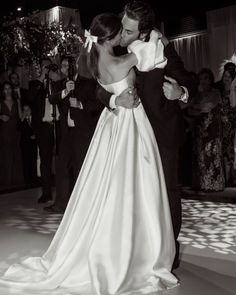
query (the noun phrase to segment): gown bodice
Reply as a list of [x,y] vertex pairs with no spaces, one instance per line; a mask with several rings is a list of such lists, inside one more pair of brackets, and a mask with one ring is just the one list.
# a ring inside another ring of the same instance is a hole
[[135,77],[134,72],[129,72],[129,74],[122,79],[116,82],[115,82],[108,84],[102,84],[98,79],[99,84],[107,91],[116,95],[117,95],[121,94],[124,90],[131,86],[134,86],[134,79]]

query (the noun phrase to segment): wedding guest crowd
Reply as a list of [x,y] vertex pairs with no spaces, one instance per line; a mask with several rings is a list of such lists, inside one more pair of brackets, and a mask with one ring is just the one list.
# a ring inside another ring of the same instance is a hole
[[[191,104],[188,108],[184,110],[184,114],[187,124],[187,129],[191,135],[191,140],[188,140],[188,146],[185,146],[185,151],[192,151],[190,154],[186,153],[186,159],[182,155],[180,165],[186,174],[185,163],[192,163],[188,165],[189,173],[191,168],[191,180],[187,179],[182,174],[181,168],[180,171],[180,180],[183,186],[191,187],[192,189],[204,194],[208,192],[221,191],[230,186],[235,186],[236,182],[235,173],[236,162],[235,162],[236,122],[236,98],[232,99],[234,90],[231,85],[236,76],[236,66],[232,61],[225,64],[223,73],[221,79],[215,83],[213,72],[208,68],[201,69],[196,75],[198,83],[198,93],[193,99]],[[186,135],[186,143],[189,138]]]
[[[40,73],[37,79],[31,80],[28,89],[21,88],[19,75],[15,70],[10,73],[7,81],[3,82],[1,86],[0,115],[0,185],[1,189],[27,184],[36,184],[41,185],[43,191],[37,203],[46,203],[54,199],[53,204],[44,208],[49,212],[63,212],[65,208],[81,167],[100,114],[104,106],[96,99],[96,90],[97,84],[90,74],[85,57],[81,54],[80,58],[76,59],[69,56],[61,56],[59,67],[48,57],[42,59],[40,65]],[[235,175],[236,159],[235,155],[236,103],[232,98],[232,83],[236,75],[234,62],[227,62],[224,67],[224,71],[220,80],[215,83],[213,72],[207,68],[191,73],[198,84],[198,92],[188,105],[181,104],[182,114],[185,120],[185,141],[180,149],[180,157],[179,180],[180,185],[204,193],[223,190],[228,186],[234,186],[236,182]],[[53,189],[55,185],[56,192],[53,198]]]

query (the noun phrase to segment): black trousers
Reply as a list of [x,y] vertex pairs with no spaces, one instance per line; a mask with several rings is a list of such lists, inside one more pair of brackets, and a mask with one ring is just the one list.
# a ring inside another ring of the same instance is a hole
[[180,232],[182,220],[182,213],[181,200],[179,188],[178,183],[178,171],[179,155],[179,151],[165,148],[159,145],[159,149],[163,167],[166,184],[169,202],[172,221],[174,234],[176,245],[176,261],[179,256],[179,244],[177,240]]
[[37,129],[36,137],[39,149],[40,161],[41,182],[42,184],[42,194],[46,197],[51,197],[52,193],[52,165],[54,150],[54,125],[50,123],[44,122],[42,122],[38,130]]
[[66,133],[63,135],[60,143],[58,159],[56,165],[56,195],[55,206],[63,210],[65,210],[81,168],[89,146],[91,140],[91,136],[83,131],[85,130],[80,130],[76,127],[69,127]]
[[27,140],[21,141],[21,147],[23,164],[24,176],[24,180],[27,184],[36,182],[37,178],[37,147],[36,140],[33,140],[29,139]]

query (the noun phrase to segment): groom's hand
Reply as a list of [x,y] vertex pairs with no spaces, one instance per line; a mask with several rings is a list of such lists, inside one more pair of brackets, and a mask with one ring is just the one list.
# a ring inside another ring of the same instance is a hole
[[130,109],[135,108],[139,105],[140,102],[137,95],[136,89],[132,87],[130,87],[126,89],[118,96],[117,97],[115,101],[116,106],[119,106]]
[[163,83],[163,90],[165,97],[169,100],[176,100],[180,99],[180,98],[184,91],[182,87],[180,86],[176,80],[170,77],[166,76],[165,75],[165,79],[168,81]]

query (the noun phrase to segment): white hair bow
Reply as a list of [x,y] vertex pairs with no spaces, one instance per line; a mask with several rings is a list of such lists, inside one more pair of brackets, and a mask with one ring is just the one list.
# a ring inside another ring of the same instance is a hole
[[90,31],[85,30],[84,36],[86,37],[85,43],[84,47],[87,48],[88,46],[88,52],[90,52],[93,43],[97,43],[98,37],[96,36],[91,35]]

